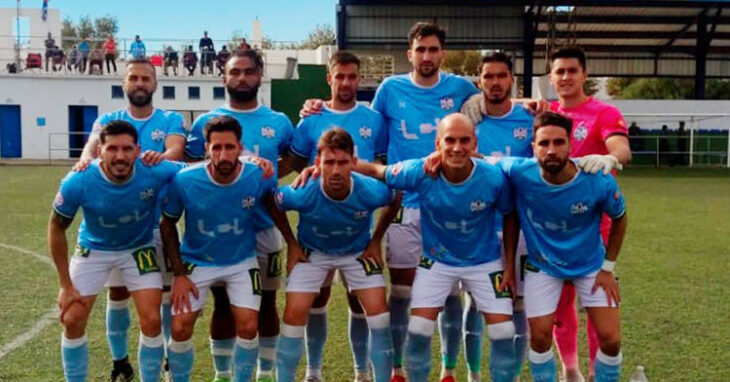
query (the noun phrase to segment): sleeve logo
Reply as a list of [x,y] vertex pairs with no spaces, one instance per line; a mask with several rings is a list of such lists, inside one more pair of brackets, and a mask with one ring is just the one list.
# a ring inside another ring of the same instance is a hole
[[58,207],[62,206],[64,202],[64,199],[62,194],[59,190],[56,195],[54,201],[54,205]]
[[396,176],[401,172],[402,168],[402,163],[397,163],[393,165],[392,165],[389,170],[392,176]]

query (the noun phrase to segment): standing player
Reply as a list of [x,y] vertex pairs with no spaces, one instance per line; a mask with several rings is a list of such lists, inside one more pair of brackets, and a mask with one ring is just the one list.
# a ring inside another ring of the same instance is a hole
[[[286,158],[293,161],[292,167],[299,171],[308,165],[312,165],[317,154],[317,145],[322,134],[335,127],[340,127],[349,133],[354,144],[354,156],[361,162],[383,161],[387,147],[387,135],[380,113],[357,103],[356,94],[360,78],[359,74],[360,60],[353,54],[343,51],[339,51],[330,58],[327,79],[331,89],[332,99],[323,105],[322,113],[302,119],[294,133],[291,149],[292,154]],[[330,285],[325,283],[322,290],[310,309],[306,329],[307,357],[307,380],[317,381],[322,379],[321,373],[322,355],[327,336],[327,320],[326,309],[330,293]],[[355,295],[347,294],[350,307],[349,316],[349,334],[355,369],[355,381],[370,381],[368,366],[368,327],[366,317]]]
[[[137,131],[142,152],[146,160],[158,161],[162,159],[175,160],[182,160],[185,144],[185,131],[183,118],[178,113],[155,108],[152,104],[152,98],[157,86],[155,67],[147,59],[135,59],[127,62],[125,75],[122,85],[129,102],[126,108],[104,114],[94,122],[92,132],[84,148],[79,161],[74,169],[81,170],[86,168],[96,155],[99,144],[99,133],[104,125],[113,120],[124,120],[134,126]],[[133,370],[128,360],[127,346],[130,323],[129,300],[130,294],[123,285],[119,271],[113,271],[108,282],[109,290],[106,313],[107,337],[113,361],[112,380],[127,381],[133,378]],[[159,232],[155,224],[154,233],[154,240],[160,263],[163,267],[163,282],[166,290],[163,294],[162,313],[162,321],[163,331],[168,341],[170,336],[169,322],[170,318],[169,291],[172,276],[165,268]],[[164,190],[159,194],[157,214],[159,219],[160,204],[165,194]]]
[[[445,31],[434,24],[420,22],[413,25],[409,32],[407,57],[414,70],[406,74],[390,76],[383,81],[376,92],[372,107],[383,115],[388,133],[388,143],[387,158],[390,163],[425,157],[432,152],[438,124],[442,118],[459,110],[465,100],[478,91],[470,81],[462,77],[441,72],[439,68],[444,55]],[[408,312],[411,299],[411,289],[421,253],[421,239],[418,194],[414,192],[404,193],[402,211],[399,218],[390,227],[386,235],[387,259],[392,284],[389,301],[395,358],[393,382],[405,382],[402,358],[408,323]],[[458,292],[448,296],[441,323],[443,363],[442,381],[454,381],[453,370],[456,365],[461,335],[462,309]],[[316,111],[317,102],[305,105],[305,112]]]
[[[318,141],[315,163],[321,170],[322,177],[317,181],[310,182],[303,188],[294,189],[289,186],[281,188],[277,196],[278,207],[284,210],[295,210],[299,212],[298,244],[294,244],[296,256],[287,258],[287,295],[282,332],[277,351],[277,382],[293,382],[302,347],[304,329],[309,311],[323,283],[334,270],[339,270],[347,282],[348,291],[355,296],[367,315],[366,329],[370,331],[370,356],[373,366],[376,382],[388,382],[391,376],[393,351],[389,316],[382,273],[381,241],[387,225],[379,226],[371,239],[370,230],[372,221],[371,215],[374,210],[390,203],[392,194],[388,187],[374,179],[352,172],[358,160],[354,155],[353,139],[343,128],[333,128],[325,132]],[[384,213],[389,222],[397,211],[395,205]],[[366,373],[368,365],[366,358],[364,363]]]
[[[236,51],[226,62],[223,81],[229,96],[228,103],[198,117],[191,128],[185,153],[192,159],[202,159],[205,154],[203,128],[209,119],[218,116],[229,116],[236,119],[242,127],[242,141],[244,153],[262,157],[272,162],[276,170],[279,156],[287,151],[290,145],[294,128],[287,117],[259,103],[257,97],[263,74],[263,59],[256,50]],[[256,252],[262,274],[261,317],[259,329],[261,350],[259,356],[257,380],[273,381],[273,372],[276,342],[279,331],[279,321],[276,305],[276,291],[280,284],[281,267],[280,262],[280,252],[283,246],[280,233],[276,229],[270,217],[262,206],[256,206],[256,213],[262,223],[258,228]],[[234,319],[224,288],[215,286],[211,289],[216,301],[211,324],[211,348],[217,378],[230,378],[231,356],[235,340],[235,330]],[[278,169],[279,177],[286,176],[291,170],[285,165]]]
[[[537,116],[534,123],[533,149],[536,159],[517,159],[503,161],[502,166],[514,187],[520,220],[526,238],[529,255],[525,273],[525,307],[530,326],[531,349],[529,356],[533,379],[537,382],[556,381],[556,369],[551,348],[553,327],[563,284],[570,279],[578,291],[582,305],[586,308],[598,335],[600,345],[595,366],[596,381],[618,382],[621,363],[619,314],[618,305],[620,298],[617,282],[612,272],[626,231],[625,201],[612,175],[604,174],[589,174],[580,170],[572,160],[568,159],[572,149],[570,140],[572,120],[554,112],[547,112]],[[605,247],[600,232],[602,214],[606,214],[613,220]]]
[[[261,283],[258,263],[255,258],[256,235],[255,224],[257,209],[265,193],[275,187],[275,179],[263,180],[261,171],[256,165],[239,161],[243,148],[241,142],[241,126],[234,118],[222,116],[208,120],[205,127],[206,150],[210,160],[181,171],[171,183],[163,213],[161,228],[164,246],[175,275],[172,294],[173,309],[172,336],[168,349],[170,369],[174,382],[189,381],[194,358],[192,338],[194,324],[204,306],[209,286],[221,282],[225,284],[235,321],[236,336],[233,354],[236,381],[250,381],[258,353],[258,313],[261,297]],[[176,224],[185,213],[185,232],[181,246],[179,241]]]
[[[93,161],[85,172],[70,172],[63,181],[54,203],[48,230],[48,243],[59,275],[60,287],[58,299],[64,331],[62,339],[62,355],[64,374],[68,381],[85,381],[88,371],[89,356],[85,333],[86,324],[97,293],[101,290],[112,269],[118,269],[124,286],[130,291],[135,302],[140,324],[139,371],[143,381],[159,381],[165,341],[160,325],[160,310],[162,291],[161,267],[153,243],[152,226],[156,225],[156,200],[162,189],[173,177],[181,166],[165,162],[153,167],[145,166],[138,157],[139,151],[136,128],[123,121],[111,121],[98,132],[101,161]],[[83,210],[84,219],[79,229],[78,244],[69,266],[65,233],[79,207]]]

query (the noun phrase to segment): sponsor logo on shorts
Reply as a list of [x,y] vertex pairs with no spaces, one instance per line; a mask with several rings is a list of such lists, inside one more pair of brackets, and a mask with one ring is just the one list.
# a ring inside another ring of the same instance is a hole
[[357,260],[361,265],[365,272],[366,276],[370,276],[384,273],[383,272],[382,267],[374,260],[370,258],[366,258],[358,257]]
[[498,271],[489,274],[490,279],[492,284],[495,295],[498,298],[511,298],[511,291],[506,288],[500,289],[500,285],[501,285],[504,279],[504,271]]
[[252,294],[257,295],[261,295],[262,293],[262,286],[260,274],[260,270],[257,268],[253,268],[248,270],[250,278],[251,278],[252,290]]
[[419,267],[421,267],[427,269],[431,269],[434,263],[434,260],[429,259],[424,256],[421,256],[419,263]]
[[160,272],[161,270],[157,261],[156,251],[155,247],[144,247],[133,252],[132,255],[137,265],[138,271],[140,275],[143,275],[152,272]]

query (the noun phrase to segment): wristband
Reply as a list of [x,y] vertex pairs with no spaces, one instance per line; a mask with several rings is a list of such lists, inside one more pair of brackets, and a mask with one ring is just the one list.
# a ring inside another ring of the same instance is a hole
[[615,266],[615,261],[612,261],[605,259],[602,264],[601,266],[601,270],[604,271],[611,273],[613,273]]

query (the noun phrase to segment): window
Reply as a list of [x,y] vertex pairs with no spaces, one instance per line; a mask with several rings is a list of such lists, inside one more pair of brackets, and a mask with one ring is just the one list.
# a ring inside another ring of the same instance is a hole
[[225,99],[225,91],[224,87],[213,87],[213,98],[217,100],[220,99]]
[[188,88],[188,98],[191,99],[200,99],[200,87],[196,86],[191,86],[189,87]]
[[119,85],[112,85],[111,90],[111,95],[112,99],[120,99],[124,98],[124,93],[122,87]]
[[175,87],[173,86],[163,86],[163,99],[175,99]]

